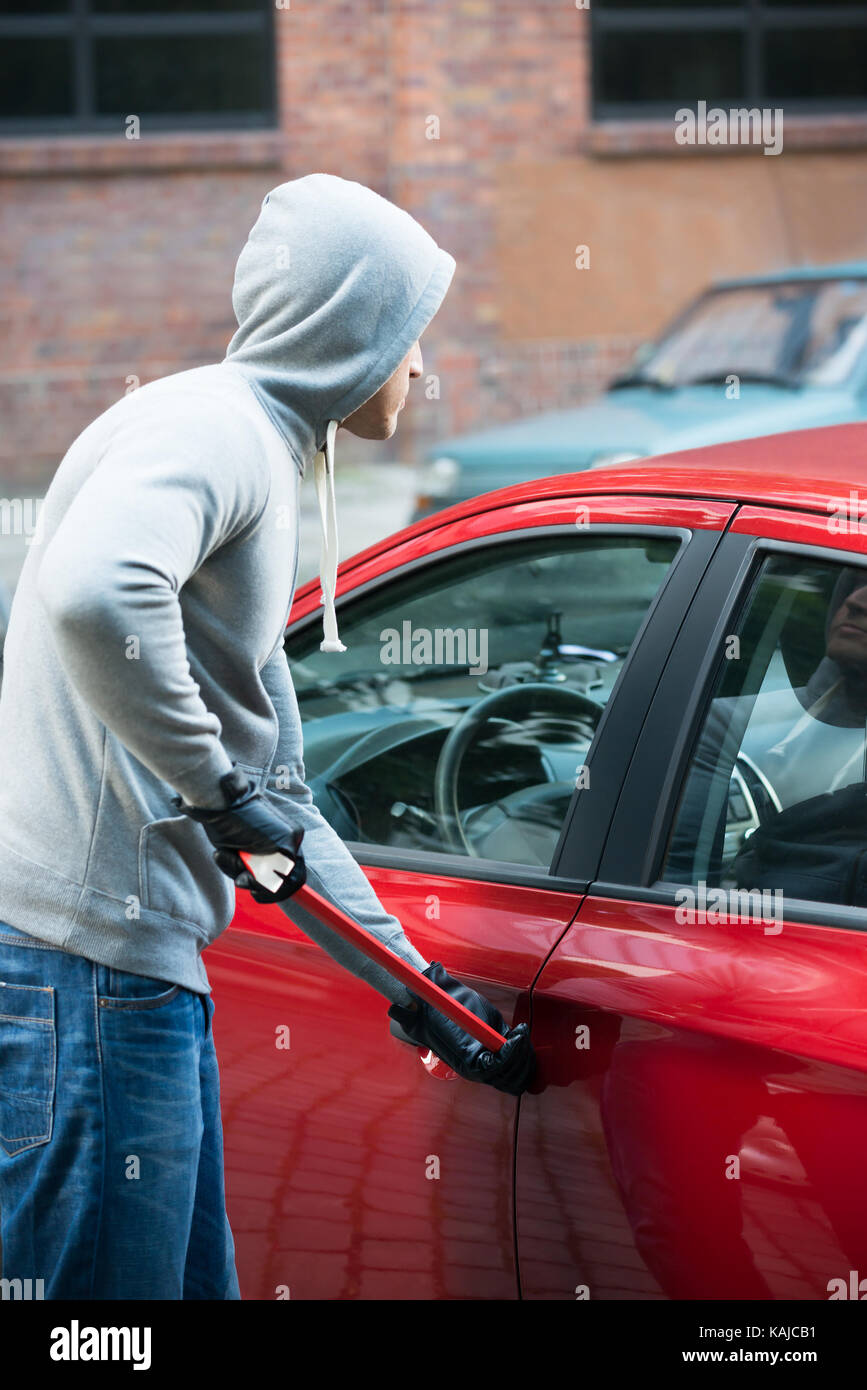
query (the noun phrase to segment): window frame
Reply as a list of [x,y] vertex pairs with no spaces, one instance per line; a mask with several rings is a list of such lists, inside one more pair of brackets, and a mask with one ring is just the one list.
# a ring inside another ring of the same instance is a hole
[[[867,580],[867,544],[862,551],[729,530],[697,593],[657,691],[631,765],[592,893],[598,897],[677,906],[679,890],[696,885],[659,878],[693,752],[714,693],[725,638],[736,630],[749,605],[764,559],[773,553],[864,569]],[[867,931],[867,909],[785,896],[782,917],[789,922]],[[801,519],[823,525],[819,515],[800,512]],[[770,506],[767,513],[780,513]]]
[[0,138],[19,135],[103,135],[123,133],[124,116],[96,114],[93,43],[100,38],[136,38],[187,35],[206,37],[261,32],[264,38],[267,55],[265,67],[265,104],[260,112],[204,112],[171,114],[140,111],[127,113],[140,116],[153,134],[272,130],[278,127],[276,71],[276,41],[273,0],[257,0],[257,9],[217,12],[206,9],[180,14],[128,14],[94,13],[90,0],[69,0],[69,9],[61,13],[48,12],[38,15],[0,15],[0,41],[15,38],[46,39],[60,37],[72,40],[70,56],[73,111],[69,115],[0,118]]
[[867,28],[867,8],[830,3],[811,9],[797,5],[771,4],[766,0],[744,0],[740,3],[691,8],[668,6],[652,11],[641,8],[638,0],[632,6],[608,10],[603,0],[594,0],[590,8],[590,112],[593,123],[674,119],[675,111],[691,106],[690,101],[668,100],[625,102],[604,100],[600,94],[601,45],[606,35],[614,33],[682,33],[700,39],[702,33],[733,30],[744,33],[742,72],[743,93],[708,101],[709,107],[785,108],[786,115],[814,115],[864,113],[865,98],[810,98],[768,97],[764,90],[763,50],[768,29],[804,30],[824,28]]
[[[602,714],[588,759],[604,789],[608,811],[604,814],[575,788],[557,845],[547,868],[443,852],[423,851],[345,840],[347,847],[359,864],[389,869],[583,893],[594,876],[610,819],[631,752],[628,730],[638,728],[646,710],[636,681],[657,683],[691,598],[725,532],[698,526],[611,521],[587,524],[578,531],[573,523],[531,524],[454,542],[432,552],[413,557],[342,592],[334,604],[343,624],[352,601],[381,587],[397,585],[406,574],[446,562],[456,554],[558,535],[646,536],[650,539],[679,538],[681,543],[660,586],[649,605]],[[314,608],[287,626],[283,647],[291,674],[292,658],[288,647],[308,628],[321,626],[321,609]],[[693,499],[683,498],[684,507]]]

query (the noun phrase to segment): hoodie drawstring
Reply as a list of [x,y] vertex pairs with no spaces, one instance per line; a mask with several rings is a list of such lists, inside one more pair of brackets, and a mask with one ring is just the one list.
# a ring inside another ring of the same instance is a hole
[[334,601],[338,555],[338,545],[336,507],[334,487],[334,441],[339,422],[331,419],[327,424],[325,451],[318,451],[314,458],[314,474],[322,531],[322,542],[320,556],[320,579],[323,590],[319,600],[325,607],[323,618],[324,637],[320,644],[320,650],[327,652],[341,652],[347,649],[339,639]]

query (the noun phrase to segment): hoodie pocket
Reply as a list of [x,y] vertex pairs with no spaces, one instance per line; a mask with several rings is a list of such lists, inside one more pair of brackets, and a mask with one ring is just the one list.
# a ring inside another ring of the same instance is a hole
[[[139,833],[139,898],[143,908],[189,922],[210,939],[216,925],[221,930],[229,924],[235,911],[235,883],[214,864],[214,848],[200,823],[182,815],[149,821]],[[250,763],[238,762],[237,766],[249,776],[259,791],[263,790],[264,768]]]
[[201,827],[184,814],[147,823],[141,830],[139,848],[139,883],[141,908],[190,922],[205,934],[210,933],[215,916],[223,926],[231,919],[234,891],[233,881],[220,871],[212,859],[214,848]]
[[[139,895],[142,908],[187,921],[210,938],[217,923],[220,930],[229,923],[234,912],[235,886],[233,880],[218,868],[213,859],[215,849],[202,826],[184,813],[147,822],[141,829],[139,839]],[[247,773],[260,791],[264,772],[262,767],[238,762],[237,766]]]

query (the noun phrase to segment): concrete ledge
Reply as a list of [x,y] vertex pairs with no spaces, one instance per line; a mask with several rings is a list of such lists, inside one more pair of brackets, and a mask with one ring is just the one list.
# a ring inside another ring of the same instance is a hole
[[107,136],[26,136],[0,138],[0,176],[62,175],[73,173],[90,175],[147,173],[151,171],[271,167],[279,168],[286,149],[285,134],[278,130],[253,130],[242,132],[196,132],[144,135],[138,140],[127,140],[123,133]]
[[[613,120],[590,124],[583,142],[585,153],[596,156],[634,156],[643,154],[684,157],[754,156],[763,152],[755,145],[679,145],[674,139],[674,120]],[[788,114],[782,104],[784,144],[782,153],[792,150],[804,151],[867,148],[867,114],[860,113],[816,116]],[[751,106],[746,101],[738,106]]]

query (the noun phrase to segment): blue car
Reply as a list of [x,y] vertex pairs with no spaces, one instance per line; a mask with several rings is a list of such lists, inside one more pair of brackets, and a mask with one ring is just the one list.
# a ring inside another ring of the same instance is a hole
[[867,420],[867,261],[819,268],[803,268],[715,283],[699,296],[656,341],[640,348],[628,373],[614,380],[602,395],[579,408],[552,411],[441,441],[426,456],[412,521],[470,497],[523,480],[626,462],[699,446],[817,426]]

